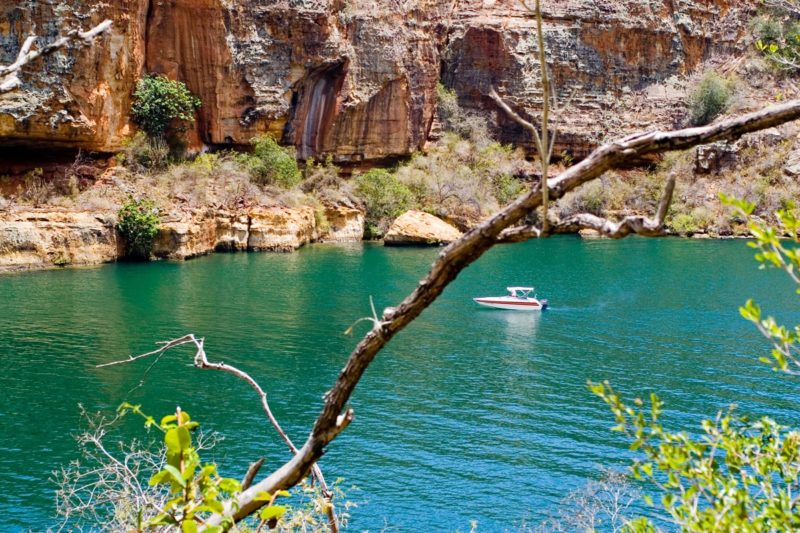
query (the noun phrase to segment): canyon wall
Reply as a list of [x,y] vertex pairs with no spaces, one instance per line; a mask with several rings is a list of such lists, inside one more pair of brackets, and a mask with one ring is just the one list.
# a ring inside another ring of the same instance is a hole
[[[57,2],[0,0],[0,63],[12,63],[25,37],[34,32],[45,43],[77,25],[85,28],[108,17],[114,21],[113,31],[101,37],[95,47],[58,53],[24,69],[22,90],[0,96],[0,145],[44,150],[59,146],[109,153],[116,151],[134,130],[128,119],[135,81],[145,73],[157,72],[184,81],[203,103],[192,139],[195,146],[244,146],[253,136],[267,132],[296,147],[301,158],[333,156],[338,163],[377,164],[399,158],[423,147],[435,117],[437,81],[455,89],[463,106],[483,114],[501,141],[530,146],[527,134],[499,113],[485,94],[492,85],[520,109],[535,110],[540,103],[534,41],[534,22],[515,0],[112,0],[95,5],[79,0]],[[604,138],[636,129],[674,125],[682,120],[680,102],[684,95],[674,81],[716,54],[726,54],[746,45],[746,27],[759,0],[556,0],[545,2],[545,30],[554,78],[563,101],[574,92],[577,96],[561,113],[560,149],[579,157]]]

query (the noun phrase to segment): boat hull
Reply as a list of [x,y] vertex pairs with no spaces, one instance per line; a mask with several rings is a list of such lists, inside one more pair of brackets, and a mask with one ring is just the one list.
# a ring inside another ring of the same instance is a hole
[[522,311],[540,311],[546,308],[548,304],[546,300],[540,300],[533,298],[519,299],[521,298],[497,297],[484,297],[482,298],[472,298],[476,303],[482,306],[499,309]]

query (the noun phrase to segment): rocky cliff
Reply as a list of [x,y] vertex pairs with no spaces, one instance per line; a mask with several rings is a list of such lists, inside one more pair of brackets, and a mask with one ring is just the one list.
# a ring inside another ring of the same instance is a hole
[[[363,237],[364,216],[360,210],[332,206],[326,210],[326,224],[320,224],[312,207],[259,207],[251,210],[234,212],[202,210],[165,217],[154,244],[153,256],[163,259],[187,259],[217,251],[293,251],[312,241],[361,241]],[[115,228],[116,218],[112,212],[99,214],[89,212],[39,209],[4,213],[0,212],[0,272],[72,265],[90,265],[116,261],[124,255],[124,248]]]
[[[113,153],[132,131],[128,118],[134,82],[144,73],[160,72],[184,81],[203,101],[194,142],[212,146],[243,145],[256,134],[268,132],[297,147],[301,158],[331,155],[340,163],[371,164],[406,155],[424,146],[434,119],[437,81],[455,89],[463,106],[483,112],[502,141],[527,145],[527,135],[499,113],[484,95],[493,84],[517,106],[534,110],[540,103],[533,45],[533,22],[516,0],[171,0],[109,0],[93,7],[82,1],[0,0],[0,62],[12,63],[25,37],[33,32],[48,42],[69,28],[111,18],[115,26],[93,49],[53,54],[41,65],[26,68],[23,90],[0,96],[0,145],[48,149],[59,146]],[[759,0],[565,0],[545,2],[546,36],[555,81],[563,98],[575,91],[579,96],[562,112],[561,148],[579,156],[604,137],[644,127],[670,126],[681,120],[679,101],[683,95],[670,78],[693,71],[704,59],[742,46],[746,25]]]

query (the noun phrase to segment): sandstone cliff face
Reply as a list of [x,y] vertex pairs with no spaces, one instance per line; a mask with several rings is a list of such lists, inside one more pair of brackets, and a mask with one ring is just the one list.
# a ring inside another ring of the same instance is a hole
[[[544,2],[545,35],[553,81],[562,104],[574,97],[557,115],[560,141],[554,153],[567,151],[574,157],[583,157],[602,140],[645,129],[678,127],[684,123],[685,86],[676,81],[676,76],[690,74],[710,57],[742,50],[747,25],[758,3],[748,0],[617,0],[610,2],[597,2],[593,0],[565,0],[557,2]],[[533,141],[525,131],[507,118],[486,95],[492,86],[519,110],[536,111],[541,108],[541,94],[534,21],[515,0],[474,0],[460,3],[461,7],[455,15],[443,56],[443,82],[457,91],[462,105],[489,117],[501,141],[526,146],[533,153]]]
[[[535,108],[539,103],[531,20],[515,0],[423,0],[401,3],[384,0],[165,0],[110,0],[93,8],[77,0],[59,2],[0,0],[0,62],[11,63],[25,37],[33,31],[49,42],[68,28],[112,17],[115,26],[94,48],[52,55],[44,64],[26,69],[24,90],[0,97],[0,145],[61,146],[111,152],[117,150],[131,128],[127,120],[134,83],[143,73],[161,72],[184,81],[202,100],[195,141],[211,145],[244,145],[255,134],[268,132],[297,147],[299,156],[320,158],[330,153],[340,163],[368,164],[403,156],[423,146],[435,115],[435,86],[440,77],[446,85],[455,88],[463,105],[488,115],[504,142],[528,143],[524,132],[498,113],[484,94],[492,84],[522,108]],[[674,105],[683,95],[662,84],[672,76],[689,72],[709,56],[740,47],[749,15],[759,0],[617,0],[599,3],[592,0],[545,2],[546,32],[554,76],[563,97],[576,89],[580,97],[565,113],[561,147],[579,156],[604,137],[650,125],[669,126],[680,119]],[[613,118],[622,108],[627,112],[622,120]]]
[[[318,227],[313,208],[263,207],[245,213],[213,212],[194,212],[164,220],[154,243],[153,256],[164,259],[183,260],[218,251],[270,251],[289,252],[320,238],[337,242],[363,240],[363,212],[346,208],[328,208],[333,220],[328,227]],[[46,211],[0,213],[0,272],[7,270],[38,269],[56,266],[97,264],[116,261],[125,253],[115,229],[114,214],[99,215],[82,212],[73,213]]]
[[114,261],[122,251],[115,232],[113,219],[88,213],[49,213],[24,212],[0,218],[0,271],[7,270],[46,268],[55,265],[85,265]]
[[144,66],[147,1],[123,1],[103,2],[102,6],[90,7],[84,2],[58,2],[2,0],[0,4],[0,64],[13,63],[22,44],[29,34],[38,35],[40,44],[52,42],[60,35],[76,27],[89,28],[107,18],[114,20],[113,31],[99,39],[97,46],[72,53],[61,51],[26,67],[21,77],[24,83],[20,90],[0,95],[0,144],[49,149],[56,147],[85,148],[101,151],[114,151],[131,131],[128,119],[131,97],[136,81]]

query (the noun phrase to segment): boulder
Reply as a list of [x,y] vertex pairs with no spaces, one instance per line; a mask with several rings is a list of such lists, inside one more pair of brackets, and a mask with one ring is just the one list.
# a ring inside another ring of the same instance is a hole
[[411,210],[402,215],[394,221],[384,238],[384,244],[388,246],[419,245],[440,245],[449,243],[461,237],[462,233],[457,229],[437,217],[421,211]]

